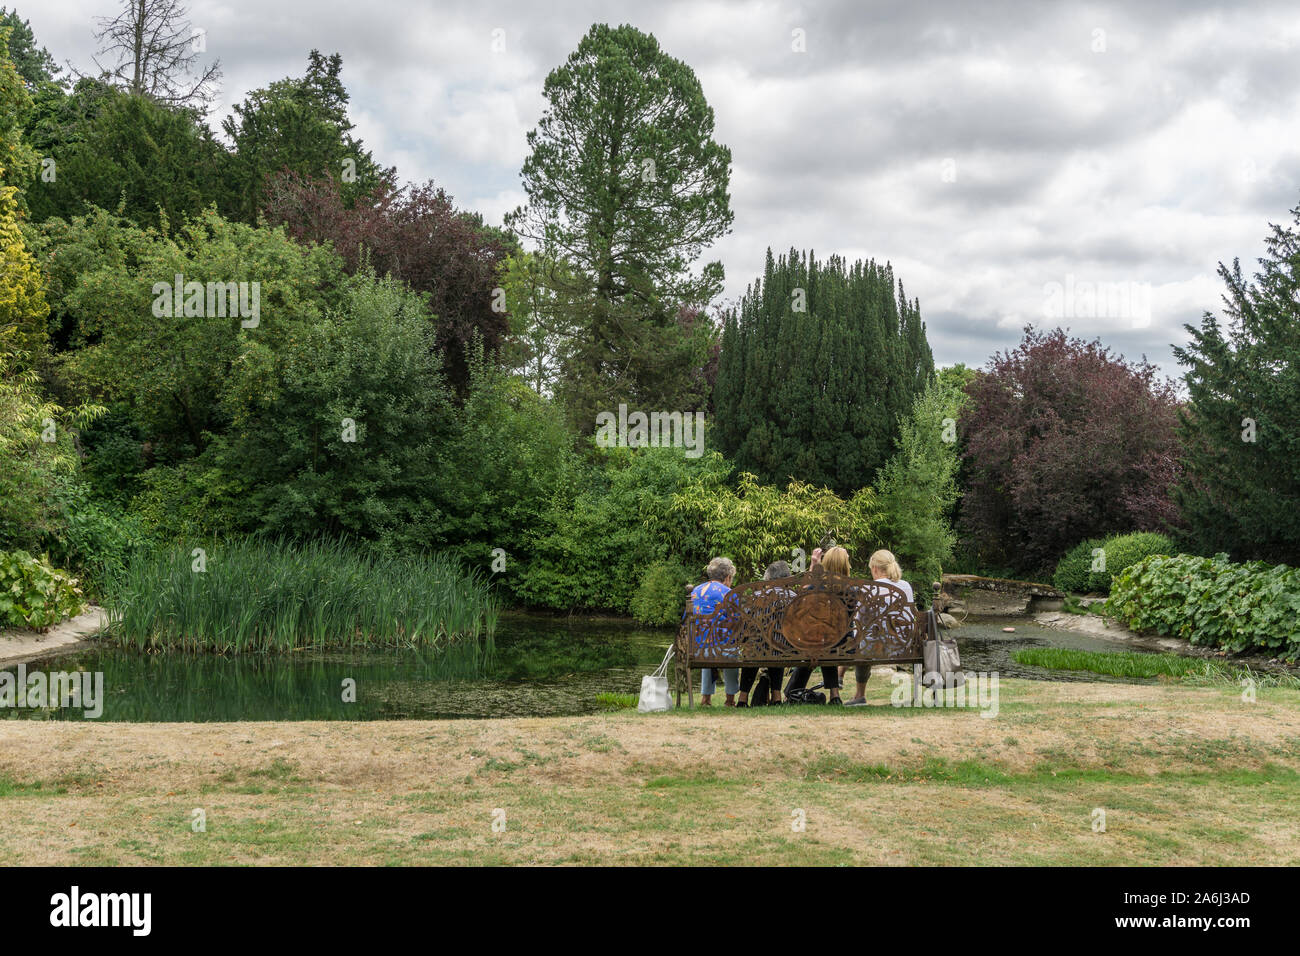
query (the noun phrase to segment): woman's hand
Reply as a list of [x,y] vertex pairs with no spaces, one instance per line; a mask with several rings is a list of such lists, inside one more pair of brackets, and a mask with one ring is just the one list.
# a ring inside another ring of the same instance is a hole
[[816,567],[821,561],[823,554],[822,548],[818,547],[813,550],[810,560],[810,567]]

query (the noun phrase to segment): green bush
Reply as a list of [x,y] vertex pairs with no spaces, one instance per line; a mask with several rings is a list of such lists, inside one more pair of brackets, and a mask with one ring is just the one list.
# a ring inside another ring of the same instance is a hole
[[631,603],[632,616],[640,623],[655,626],[670,626],[680,623],[685,603],[686,586],[693,582],[693,575],[681,565],[673,561],[660,561],[650,566],[645,573]]
[[667,553],[702,571],[709,558],[719,555],[730,557],[737,567],[737,583],[757,579],[772,560],[791,560],[794,547],[809,553],[827,533],[849,550],[855,572],[866,573],[866,560],[879,545],[882,517],[875,493],[867,487],[845,500],[829,490],[792,480],[785,489],[760,483],[753,474],[741,473],[733,490],[715,477],[693,483],[683,492],[673,496],[669,511],[649,517],[649,527],[665,545]]
[[567,477],[553,493],[542,522],[533,537],[517,592],[528,604],[556,609],[596,609],[628,613],[642,570],[659,561],[673,560],[688,566],[704,562],[708,546],[697,522],[667,517],[677,493],[702,482],[721,484],[731,467],[717,454],[690,460],[681,449],[645,447],[639,448],[593,448],[590,461]]
[[1223,553],[1209,559],[1185,554],[1173,557],[1151,556],[1117,574],[1105,610],[1129,627],[1187,639],[1194,644],[1213,646],[1236,652],[1257,648],[1292,661],[1300,655],[1300,570],[1283,565],[1270,566],[1262,562],[1231,563]]
[[[1069,592],[1110,592],[1114,576],[1149,556],[1174,554],[1177,550],[1174,542],[1165,535],[1153,532],[1138,532],[1101,539],[1095,538],[1082,541],[1068,552],[1060,561],[1053,576],[1053,583],[1058,589]],[[1094,552],[1100,549],[1104,552],[1105,571],[1093,571]]]
[[114,504],[92,497],[87,488],[80,484],[66,483],[57,490],[56,498],[63,512],[62,527],[48,542],[49,555],[61,566],[75,570],[91,598],[101,602],[106,598],[115,577],[122,573],[133,553],[147,542],[144,522],[136,515],[126,511]]
[[44,630],[64,619],[81,613],[86,605],[76,579],[51,565],[47,558],[36,558],[24,551],[0,552],[0,624],[10,627]]

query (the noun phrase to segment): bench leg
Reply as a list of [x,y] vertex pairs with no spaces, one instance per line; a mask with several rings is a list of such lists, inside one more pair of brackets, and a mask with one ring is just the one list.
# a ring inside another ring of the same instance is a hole
[[680,709],[682,697],[682,686],[683,682],[682,673],[682,662],[680,656],[674,655],[674,683],[676,696],[675,703],[676,708]]
[[688,705],[692,710],[694,706],[693,697],[693,684],[690,669],[688,665],[685,670],[685,674],[688,698]]
[[919,668],[914,664],[912,667],[913,678],[912,685],[912,706],[918,707],[923,705],[922,696],[923,692],[922,673],[924,669],[924,664]]

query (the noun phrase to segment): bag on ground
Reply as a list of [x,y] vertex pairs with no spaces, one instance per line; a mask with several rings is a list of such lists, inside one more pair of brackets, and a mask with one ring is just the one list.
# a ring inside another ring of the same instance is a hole
[[670,645],[661,663],[654,673],[643,677],[637,708],[638,712],[660,712],[670,710],[673,706],[667,675],[667,667],[674,653],[674,647]]

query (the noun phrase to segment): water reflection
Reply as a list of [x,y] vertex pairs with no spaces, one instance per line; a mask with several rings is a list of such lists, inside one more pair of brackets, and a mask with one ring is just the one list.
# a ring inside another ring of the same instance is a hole
[[[655,669],[672,637],[671,631],[645,629],[621,620],[562,618],[504,614],[493,647],[484,652],[459,646],[442,653],[422,649],[356,652],[300,652],[272,657],[223,657],[170,653],[149,655],[109,648],[98,648],[26,664],[28,672],[83,670],[104,672],[103,721],[367,720],[581,715],[599,711],[596,695],[602,692],[638,693],[642,676]],[[1009,654],[1017,648],[1046,645],[1103,651],[1122,649],[1115,641],[1044,628],[1023,620],[973,620],[956,633],[965,669],[1033,679],[1098,680],[1100,676],[1015,665]],[[82,719],[78,711],[9,710],[0,715],[19,718]],[[344,702],[344,681],[355,681],[355,702]],[[1003,634],[1002,626],[1016,626],[1015,634]]]

